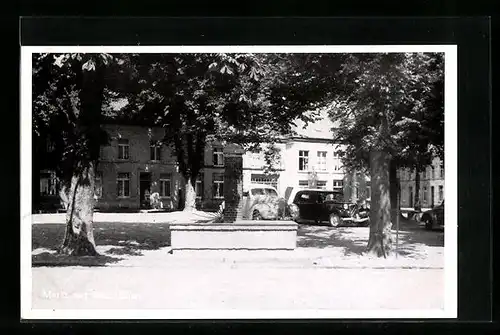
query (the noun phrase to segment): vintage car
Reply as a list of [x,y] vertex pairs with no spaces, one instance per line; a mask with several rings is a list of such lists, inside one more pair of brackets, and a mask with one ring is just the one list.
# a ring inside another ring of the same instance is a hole
[[262,220],[275,220],[282,219],[284,216],[286,206],[286,202],[284,198],[280,197],[277,191],[273,186],[265,184],[250,184],[243,192],[243,219]]
[[440,204],[427,211],[423,213],[421,217],[421,222],[425,223],[425,229],[430,230],[437,228],[444,228],[444,199]]
[[300,189],[295,192],[291,191],[288,195],[289,207],[289,211],[293,220],[299,223],[318,223],[328,222],[329,226],[336,227],[343,225],[369,225],[369,208],[357,203],[349,202],[344,200],[343,192],[339,191],[318,189]]

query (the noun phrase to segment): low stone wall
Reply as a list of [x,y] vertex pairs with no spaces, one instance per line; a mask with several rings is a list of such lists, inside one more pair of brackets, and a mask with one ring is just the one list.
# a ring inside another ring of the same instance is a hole
[[171,243],[172,251],[176,252],[184,250],[293,250],[296,248],[297,232],[297,223],[290,221],[256,221],[247,220],[243,221],[237,221],[230,223],[173,223],[170,225],[171,233]]

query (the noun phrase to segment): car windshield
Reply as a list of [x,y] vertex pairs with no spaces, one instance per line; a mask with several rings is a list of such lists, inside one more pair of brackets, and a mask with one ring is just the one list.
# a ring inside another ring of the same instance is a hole
[[251,194],[255,196],[258,195],[265,195],[265,192],[263,188],[255,188],[251,190]]
[[278,196],[277,192],[274,189],[268,188],[265,189],[266,195],[273,197],[277,197]]
[[251,190],[251,194],[254,196],[260,196],[260,195],[264,196],[264,195],[273,197],[277,197],[278,195],[276,191],[274,189],[270,188],[255,188]]

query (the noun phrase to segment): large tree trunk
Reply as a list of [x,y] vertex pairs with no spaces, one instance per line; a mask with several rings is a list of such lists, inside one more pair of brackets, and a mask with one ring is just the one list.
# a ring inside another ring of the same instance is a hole
[[196,204],[195,179],[191,177],[187,177],[189,178],[186,178],[185,191],[185,205],[183,211],[192,211],[196,210]]
[[63,254],[78,256],[82,256],[89,255],[93,256],[97,255],[93,233],[93,216],[94,202],[95,168],[93,163],[89,163],[88,166],[82,168],[74,174],[71,180],[71,185],[67,192],[61,191],[67,195],[66,230],[65,237],[59,252]]
[[415,210],[419,211],[421,210],[420,191],[420,169],[416,168],[415,183],[415,198],[414,200],[415,204],[414,206]]
[[394,225],[397,217],[397,213],[399,212],[399,203],[398,199],[399,187],[399,180],[397,174],[397,167],[391,160],[389,172],[390,188],[391,215],[391,221]]
[[[94,194],[95,190],[95,171],[99,155],[99,149],[102,142],[102,131],[100,126],[102,121],[102,105],[104,94],[105,65],[100,64],[100,55],[85,54],[82,62],[81,81],[77,87],[79,87],[79,107],[75,100],[72,106],[74,114],[78,117],[75,129],[79,137],[72,154],[71,163],[72,174],[68,181],[69,190],[61,192],[67,196],[66,229],[65,237],[59,252],[63,254],[78,256],[87,255],[97,255],[93,233],[93,212],[95,204]],[[90,65],[84,69],[84,65]]]
[[389,190],[390,186],[389,179],[389,172],[390,156],[386,152],[380,151],[375,151],[370,153],[370,161],[372,196],[372,201],[370,213],[370,232],[368,244],[368,254],[375,255],[379,257],[383,256],[386,257],[391,253],[392,249],[391,217],[390,212],[391,207]]

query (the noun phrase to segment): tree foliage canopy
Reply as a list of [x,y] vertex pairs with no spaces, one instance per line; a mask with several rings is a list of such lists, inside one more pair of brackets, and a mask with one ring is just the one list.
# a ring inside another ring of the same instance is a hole
[[336,125],[334,141],[345,144],[342,154],[345,166],[351,169],[364,169],[368,166],[369,152],[373,150],[382,150],[390,153],[398,167],[412,167],[429,165],[433,156],[443,157],[444,133],[444,54],[416,53],[398,53],[396,54],[353,54],[346,57],[338,74],[344,88],[333,103],[329,114]]

